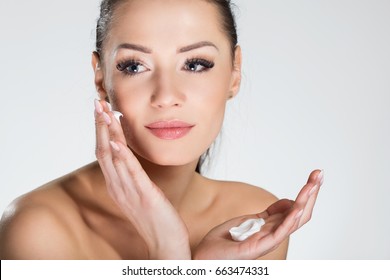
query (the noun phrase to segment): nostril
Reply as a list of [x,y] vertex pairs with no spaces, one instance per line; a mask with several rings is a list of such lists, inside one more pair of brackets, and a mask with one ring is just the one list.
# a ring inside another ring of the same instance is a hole
[[168,104],[163,104],[159,103],[161,104],[157,104],[158,109],[159,108],[174,107],[181,107],[181,104],[180,103]]
[[152,95],[150,100],[151,106],[158,108],[180,107],[181,107],[185,99],[184,95],[179,93],[179,92],[166,91],[166,92],[159,91]]

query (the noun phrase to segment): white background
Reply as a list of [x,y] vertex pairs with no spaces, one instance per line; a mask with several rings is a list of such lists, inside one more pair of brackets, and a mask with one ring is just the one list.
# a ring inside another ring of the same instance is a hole
[[[291,238],[289,259],[390,259],[389,189],[390,147],[390,0],[322,0],[272,1],[236,0],[239,37],[244,56],[243,82],[240,94],[229,103],[220,145],[208,174],[213,178],[243,181],[266,188],[279,197],[294,198],[311,170],[318,168],[324,169],[325,179],[312,220]],[[93,101],[96,96],[90,59],[94,44],[94,29],[98,11],[99,1],[0,0],[0,130],[0,212],[4,209],[14,198],[94,160],[94,140]]]

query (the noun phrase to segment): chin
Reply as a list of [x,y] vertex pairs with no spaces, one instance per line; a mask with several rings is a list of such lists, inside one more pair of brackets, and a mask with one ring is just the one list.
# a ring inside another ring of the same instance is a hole
[[153,164],[161,166],[182,166],[187,165],[194,162],[194,161],[198,162],[199,158],[202,154],[201,151],[197,152],[193,151],[177,149],[162,149],[150,148],[146,150],[142,149],[136,148],[132,149],[141,162],[144,160]]

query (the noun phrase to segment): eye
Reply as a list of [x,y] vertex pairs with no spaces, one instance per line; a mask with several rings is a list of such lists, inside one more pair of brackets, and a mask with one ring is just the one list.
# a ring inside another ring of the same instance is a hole
[[203,59],[199,59],[195,58],[197,59],[191,59],[187,60],[185,64],[184,69],[188,71],[198,73],[206,71],[214,67],[214,63],[211,61]]
[[135,75],[139,74],[148,70],[148,69],[139,62],[134,60],[127,60],[129,61],[122,62],[117,65],[116,68],[120,71],[127,75]]

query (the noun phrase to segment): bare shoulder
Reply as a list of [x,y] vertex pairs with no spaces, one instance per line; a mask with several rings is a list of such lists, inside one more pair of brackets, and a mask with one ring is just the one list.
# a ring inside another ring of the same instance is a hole
[[0,224],[0,259],[72,259],[83,258],[79,254],[79,246],[77,237],[73,231],[75,223],[79,218],[74,203],[62,186],[60,181],[56,181],[32,191],[16,199],[11,203],[3,214]]
[[255,186],[245,183],[241,182],[223,181],[215,181],[218,187],[218,196],[221,201],[230,206],[229,208],[233,211],[235,215],[240,214],[251,214],[264,211],[270,205],[278,200],[276,196],[263,188]]

